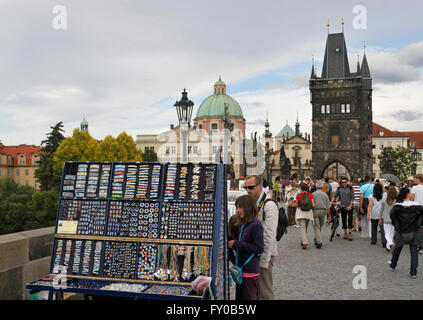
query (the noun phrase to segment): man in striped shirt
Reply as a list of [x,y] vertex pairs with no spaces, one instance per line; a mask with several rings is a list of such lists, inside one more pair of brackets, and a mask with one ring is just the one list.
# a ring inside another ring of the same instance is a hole
[[360,187],[358,184],[358,179],[354,179],[352,183],[352,187],[354,192],[353,209],[353,231],[357,232],[357,221],[358,223],[358,231],[361,232],[361,225],[360,204]]

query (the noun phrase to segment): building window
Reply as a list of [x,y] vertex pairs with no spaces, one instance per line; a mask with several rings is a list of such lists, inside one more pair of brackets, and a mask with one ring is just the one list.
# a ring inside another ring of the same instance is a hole
[[198,146],[193,146],[193,154],[197,154],[197,149],[198,151],[197,147]]
[[154,147],[145,147],[145,152],[146,152],[150,150],[153,152],[154,152]]
[[191,154],[192,152],[192,146],[188,146],[188,154]]
[[321,105],[321,114],[325,114],[325,105]]
[[346,104],[346,113],[350,113],[351,111],[350,104]]
[[26,159],[24,155],[20,155],[19,157],[18,164],[21,165],[25,165],[26,163]]
[[11,176],[12,176],[12,169],[8,169],[8,175]]
[[28,180],[26,180],[25,183],[26,186],[28,186]]
[[213,132],[217,131],[218,126],[217,123],[213,123],[212,126],[212,130]]
[[203,128],[202,124],[199,124],[199,129],[202,129]]
[[329,114],[330,114],[330,105],[326,105],[326,113]]
[[165,154],[168,155],[170,154],[170,147],[166,147],[166,151]]
[[16,175],[19,176],[19,169],[16,169]]
[[345,104],[341,104],[341,113],[345,113]]
[[218,146],[213,146],[212,152],[214,153],[212,154],[216,154],[217,152]]
[[176,154],[176,146],[172,146],[171,149],[171,154]]
[[29,173],[28,169],[25,169],[25,175],[28,176],[29,174]]

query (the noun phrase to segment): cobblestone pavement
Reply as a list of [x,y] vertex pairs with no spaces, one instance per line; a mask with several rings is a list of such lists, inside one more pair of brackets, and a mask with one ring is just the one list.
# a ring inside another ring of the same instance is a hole
[[[362,239],[359,232],[353,232],[354,241],[344,240],[341,225],[338,230],[342,234],[338,238],[336,235],[331,243],[329,239],[330,225],[322,228],[323,248],[317,249],[314,245],[314,232],[311,223],[308,229],[308,236],[309,244],[307,250],[302,250],[300,245],[301,239],[301,229],[290,227],[288,232],[278,243],[279,255],[275,260],[273,270],[275,300],[295,300],[299,299],[314,300],[346,299],[350,300],[423,299],[423,271],[418,269],[417,279],[409,278],[410,256],[408,245],[403,248],[397,267],[395,271],[390,270],[386,263],[391,259],[391,254],[386,252],[382,247],[379,232],[377,245],[371,245],[370,240]],[[365,273],[360,271],[353,272],[353,268],[358,265],[365,266],[367,281],[367,289],[354,289],[353,284],[354,278]],[[423,255],[418,254],[421,264]]]

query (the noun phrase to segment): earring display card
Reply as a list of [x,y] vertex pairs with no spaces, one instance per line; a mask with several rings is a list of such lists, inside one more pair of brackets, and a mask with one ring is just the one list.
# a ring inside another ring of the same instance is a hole
[[197,240],[211,240],[213,237],[213,225],[214,203],[175,202],[162,202],[162,208],[160,238],[163,239],[174,239]]
[[91,276],[98,276],[100,271],[100,267],[102,247],[102,241],[80,240],[71,240],[57,239],[54,254],[53,253],[54,261],[52,273],[59,274],[69,274]]
[[137,243],[123,242],[111,242],[107,241],[105,244],[105,250],[103,270],[103,277],[119,278],[130,279],[135,279],[136,272],[137,252]]
[[[63,226],[71,221],[76,221],[77,223],[75,232],[72,234],[85,235],[89,235],[100,236],[104,235],[107,207],[107,201],[91,200],[61,200],[59,208],[59,223],[58,234],[63,228]],[[69,234],[73,232],[65,232]]]
[[62,197],[69,198],[107,198],[109,184],[110,168],[110,164],[86,163],[77,164],[71,163],[67,163],[65,167],[65,174],[62,189]]
[[157,243],[140,243],[139,253],[138,257],[137,276],[138,279],[155,280],[153,275],[155,271],[156,265],[157,247]]
[[116,164],[113,174],[112,195],[113,198],[135,199],[157,199],[159,196],[160,187],[161,165],[157,164]]
[[107,236],[131,237],[148,238],[158,238],[159,215],[160,211],[160,203],[156,201],[120,201],[116,200],[110,202],[109,214],[107,232]]
[[191,286],[185,286],[165,285],[153,285],[143,292],[150,294],[169,295],[188,295],[192,290]]
[[168,164],[167,171],[164,196],[164,200],[199,200],[214,201],[216,170],[217,166],[213,164],[208,165],[202,164]]

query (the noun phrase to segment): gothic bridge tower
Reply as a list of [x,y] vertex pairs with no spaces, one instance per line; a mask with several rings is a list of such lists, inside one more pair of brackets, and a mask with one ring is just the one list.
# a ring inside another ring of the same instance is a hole
[[365,52],[363,58],[361,68],[358,62],[357,72],[350,72],[346,45],[343,30],[342,33],[328,34],[321,77],[315,75],[314,60],[313,62],[309,86],[311,95],[312,115],[312,156],[313,178],[320,178],[324,176],[338,177],[328,173],[328,168],[339,165],[344,167],[349,174],[350,178],[357,178],[372,174],[372,80]]

